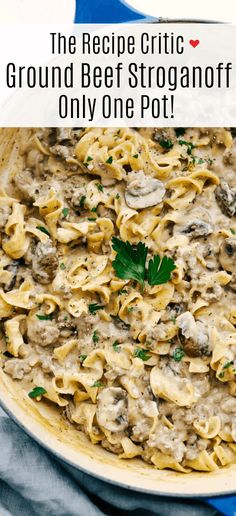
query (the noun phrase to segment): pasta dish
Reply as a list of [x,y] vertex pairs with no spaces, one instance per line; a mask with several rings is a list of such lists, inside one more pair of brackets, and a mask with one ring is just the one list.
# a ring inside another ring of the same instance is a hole
[[236,185],[236,146],[234,129],[192,129],[64,128],[21,130],[20,154],[25,166],[13,166],[0,180],[0,306],[1,328],[0,353],[1,367],[27,395],[31,404],[45,403],[56,405],[68,422],[86,435],[93,443],[126,459],[138,457],[158,469],[170,468],[180,472],[216,470],[236,461]]

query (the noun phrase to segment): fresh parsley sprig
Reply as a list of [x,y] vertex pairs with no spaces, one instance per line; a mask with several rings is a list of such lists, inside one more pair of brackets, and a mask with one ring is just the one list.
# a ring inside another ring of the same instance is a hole
[[144,285],[146,279],[151,286],[164,284],[171,279],[171,273],[177,267],[172,259],[165,256],[161,259],[159,255],[155,255],[153,259],[149,260],[148,267],[146,268],[148,249],[144,244],[140,242],[136,245],[132,245],[128,242],[125,242],[113,236],[112,241],[112,247],[117,253],[116,257],[112,264],[117,276],[122,279],[135,280],[140,284],[143,289]]
[[113,236],[112,241],[112,247],[117,253],[116,257],[112,264],[117,276],[122,279],[130,279],[135,280],[143,286],[145,278],[145,266],[148,252],[148,248],[143,243],[139,242],[137,246],[132,246],[129,242],[125,242]]
[[155,255],[154,258],[149,261],[147,274],[147,278],[148,282],[151,286],[164,284],[170,280],[171,274],[176,267],[175,263],[172,259],[165,256],[161,259],[159,255]]

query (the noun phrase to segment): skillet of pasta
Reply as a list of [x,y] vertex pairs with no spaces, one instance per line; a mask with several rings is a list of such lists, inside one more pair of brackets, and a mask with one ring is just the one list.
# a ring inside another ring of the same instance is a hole
[[0,202],[0,228],[1,234],[0,267],[1,367],[30,398],[32,404],[44,402],[55,405],[67,420],[95,444],[126,459],[139,457],[157,469],[170,468],[183,473],[191,470],[212,471],[236,461],[236,260],[236,186],[236,143],[233,129],[80,129],[26,129],[20,150],[24,166],[8,171],[8,179],[1,177]]

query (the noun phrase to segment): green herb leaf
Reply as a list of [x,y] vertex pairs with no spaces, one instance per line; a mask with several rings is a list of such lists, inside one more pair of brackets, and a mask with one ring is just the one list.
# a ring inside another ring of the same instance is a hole
[[86,161],[89,162],[93,160],[93,158],[94,157],[88,156]]
[[89,217],[88,220],[89,221],[93,222],[97,220],[97,218],[91,217]]
[[226,362],[223,366],[223,369],[227,369],[233,365],[235,363],[232,361],[228,361],[230,362]]
[[147,351],[147,350],[140,348],[136,348],[134,352],[134,356],[143,360],[144,361],[150,360],[151,356]]
[[120,349],[119,341],[117,340],[112,344],[114,345],[112,345],[115,352],[120,352],[121,348]]
[[139,155],[140,154],[137,154],[133,155],[133,158],[138,159]]
[[86,196],[83,196],[80,198],[79,207],[82,208],[84,207],[85,199],[86,201]]
[[112,241],[112,247],[117,253],[116,257],[112,264],[117,276],[122,279],[130,279],[135,280],[143,286],[145,277],[145,267],[148,249],[143,243],[139,242],[137,246],[132,246],[128,241],[124,242],[113,236]]
[[223,378],[225,374],[223,371],[221,371],[218,376],[220,377],[218,378]]
[[120,195],[121,194],[117,193],[115,198],[118,199],[120,199]]
[[94,207],[91,209],[91,213],[92,212],[96,213],[97,211],[98,206]]
[[118,291],[118,293],[119,295],[126,294],[129,292],[125,289],[122,289]]
[[202,164],[206,161],[202,158],[199,158],[198,163],[198,164]]
[[174,144],[173,143],[170,139],[169,139],[162,138],[158,140],[158,142],[162,148],[167,149],[172,149]]
[[111,155],[106,161],[107,164],[112,164],[113,162],[113,158]]
[[184,135],[186,130],[185,128],[175,128],[176,137],[179,138],[179,137]]
[[64,217],[68,217],[67,216],[69,212],[69,208],[63,208],[62,213]]
[[99,342],[99,336],[97,330],[95,330],[92,337],[93,342],[95,343]]
[[173,324],[176,324],[176,316],[171,316],[171,320]]
[[103,192],[104,188],[100,183],[96,183],[96,185],[99,191]]
[[63,270],[67,269],[66,268],[65,264],[62,262],[60,265],[60,269]]
[[36,228],[42,232],[43,233],[49,236],[50,236],[50,234],[48,230],[44,227],[42,226],[37,226]]
[[53,316],[52,314],[46,315],[44,315],[36,314],[37,318],[42,321],[47,320],[53,320]]
[[47,392],[43,387],[34,387],[32,391],[28,393],[28,396],[32,399],[36,398],[43,395],[44,394],[48,393]]
[[176,348],[173,354],[173,358],[176,362],[180,362],[185,355],[185,353],[183,349],[181,348]]
[[191,155],[192,151],[195,147],[195,145],[191,142],[190,142],[183,140],[178,140],[178,142],[182,147],[183,145],[187,146],[187,154],[190,155]]
[[96,380],[92,386],[93,387],[103,387],[104,385],[99,379],[97,382]]
[[104,309],[104,306],[100,305],[97,303],[92,303],[94,304],[89,304],[88,307],[89,311],[91,314],[95,314],[98,310],[100,310]]
[[236,234],[236,231],[232,228],[230,228],[231,233],[234,235]]
[[80,355],[79,359],[82,364],[85,360],[86,360],[87,356],[88,355]]
[[176,266],[173,260],[172,259],[165,256],[161,259],[160,256],[156,255],[153,259],[149,261],[147,275],[147,277],[149,285],[160,285],[165,283],[171,279],[171,274],[173,270],[175,270]]

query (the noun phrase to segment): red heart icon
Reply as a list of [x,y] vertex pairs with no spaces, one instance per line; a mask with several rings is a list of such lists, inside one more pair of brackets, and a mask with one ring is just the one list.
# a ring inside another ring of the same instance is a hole
[[200,41],[198,39],[194,40],[191,39],[189,42],[192,47],[195,48],[199,45]]

